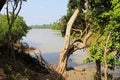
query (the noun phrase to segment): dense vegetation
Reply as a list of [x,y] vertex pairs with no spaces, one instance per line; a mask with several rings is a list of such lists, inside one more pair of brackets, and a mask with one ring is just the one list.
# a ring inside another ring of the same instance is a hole
[[[29,29],[29,28],[26,24],[23,18],[24,17],[19,16],[14,23],[12,29],[12,41],[13,39],[15,43],[16,42],[20,40],[23,36],[25,36]],[[8,26],[7,17],[8,16],[0,14],[0,39],[1,43],[5,41],[8,30]]]
[[[83,49],[87,47],[89,51],[90,55],[85,61],[86,62],[95,62],[95,68],[96,70],[94,78],[96,80],[101,80],[101,74],[102,76],[101,67],[104,67],[104,80],[112,80],[112,78],[108,77],[108,70],[114,70],[116,66],[120,66],[120,18],[120,0],[69,0],[68,3],[68,7],[67,14],[61,18],[59,22],[55,22],[52,24],[45,25],[41,25],[29,26],[32,28],[49,28],[61,30],[62,35],[65,36],[65,44],[63,49],[60,54],[60,57],[57,68],[54,70],[60,74],[60,76],[58,79],[60,78],[66,70],[67,65],[67,61],[73,52],[79,49]],[[15,6],[12,6],[13,10],[12,12],[7,11],[9,10],[8,5],[6,9],[8,15],[4,15],[0,14],[0,47],[4,44],[2,43],[7,43],[9,53],[13,53],[13,44],[17,42],[24,36],[25,36],[29,28],[26,24],[23,18],[24,17],[18,16],[19,10],[21,9],[21,7],[17,9],[16,10],[16,0],[10,2],[14,2]],[[14,12],[17,12],[18,9],[18,14]],[[19,4],[19,0],[17,0],[18,2]],[[7,2],[7,6],[8,4],[9,2]]]
[[[120,46],[120,42],[119,44],[120,38],[120,22],[119,24],[120,18],[120,13],[119,15],[120,7],[120,1],[118,0],[98,0],[85,0],[87,1],[81,0],[69,0],[68,4],[68,8],[67,15],[63,16],[61,19],[62,30],[61,31],[63,35],[65,35],[66,27],[67,27],[67,23],[70,18],[75,10],[79,7],[82,7],[82,9],[79,13],[78,17],[77,18],[72,26],[72,28],[71,35],[75,37],[77,40],[77,38],[81,39],[85,37],[86,32],[83,31],[87,30],[87,33],[93,31],[94,33],[88,41],[87,43],[91,43],[87,45],[91,47],[89,49],[90,54],[90,58],[87,58],[86,61],[88,62],[95,61],[95,63],[97,71],[95,75],[95,77],[97,80],[101,80],[101,67],[103,64],[105,68],[104,70],[104,74],[105,80],[109,79],[108,78],[107,76],[108,72],[107,72],[109,67],[109,69],[114,69],[117,64],[119,64]],[[83,3],[84,5],[81,4]]]

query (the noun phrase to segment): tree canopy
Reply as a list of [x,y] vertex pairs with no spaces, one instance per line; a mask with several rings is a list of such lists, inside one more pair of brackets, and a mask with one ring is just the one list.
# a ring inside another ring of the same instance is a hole
[[[13,23],[12,32],[12,37],[13,35],[12,39],[13,38],[12,40],[16,41],[15,42],[19,40],[24,36],[25,36],[27,32],[29,29],[29,28],[26,24],[23,18],[24,17],[19,16],[15,21],[14,25]],[[8,24],[6,15],[4,15],[0,14],[0,41],[4,41],[8,30]]]
[[[76,37],[74,38],[79,38],[81,39],[85,37],[86,33],[90,32],[88,31],[93,31],[94,33],[90,39],[92,41],[88,40],[88,43],[91,43],[91,45],[88,44],[89,47],[90,45],[90,58],[87,58],[87,60],[88,62],[93,61],[97,61],[97,63],[100,62],[99,65],[100,67],[102,63],[104,66],[108,65],[106,66],[110,69],[114,69],[116,65],[117,63],[118,65],[120,54],[120,42],[119,44],[120,38],[120,12],[120,1],[118,0],[74,0],[69,0],[68,5],[68,10],[66,15],[61,18],[61,24],[63,25],[61,29],[62,29],[61,31],[64,35],[67,24],[68,21],[75,10],[77,8],[82,7],[82,9],[79,13],[79,14],[74,23],[72,27],[72,31],[71,34]],[[81,4],[82,1],[83,1],[84,5]],[[107,54],[106,55],[106,56],[103,55]],[[100,68],[99,68],[100,70],[102,69]],[[101,75],[101,74],[102,73],[98,74]],[[99,80],[101,78],[97,79]]]

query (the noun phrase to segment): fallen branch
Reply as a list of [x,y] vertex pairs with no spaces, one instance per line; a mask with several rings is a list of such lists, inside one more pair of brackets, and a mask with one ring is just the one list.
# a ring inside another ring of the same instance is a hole
[[45,61],[41,54],[41,53],[40,49],[39,52],[35,53],[34,53],[37,59],[38,61],[39,59],[40,64],[44,67],[48,69],[50,69],[47,62]]

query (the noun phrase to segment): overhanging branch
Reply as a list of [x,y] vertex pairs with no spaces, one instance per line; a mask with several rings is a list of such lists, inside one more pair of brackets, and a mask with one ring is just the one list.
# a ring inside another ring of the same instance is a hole
[[[86,36],[83,41],[83,42],[80,40],[79,39],[73,42],[74,47],[74,51],[76,51],[76,50],[85,48],[87,46],[86,42],[87,44],[88,39],[92,36],[93,32],[91,30]],[[78,42],[79,42],[79,43],[78,44]]]

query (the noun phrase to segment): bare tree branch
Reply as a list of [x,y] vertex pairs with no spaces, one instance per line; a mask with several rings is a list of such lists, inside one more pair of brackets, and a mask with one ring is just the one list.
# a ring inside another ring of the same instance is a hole
[[17,13],[16,14],[15,19],[16,19],[22,7],[21,8],[22,4],[22,0],[20,0],[20,5],[18,6],[20,6]]
[[87,45],[86,44],[86,43],[89,38],[93,33],[91,30],[84,39],[83,42],[83,44]]
[[[91,37],[93,32],[91,30],[86,36],[83,41],[83,42],[79,40],[74,42],[73,44],[74,46],[74,51],[76,51],[76,50],[85,48],[87,45],[88,44],[86,44],[88,40],[90,37],[90,35]],[[76,44],[74,43],[79,42],[81,43]]]
[[19,2],[19,0],[14,0],[14,10],[16,10],[18,6]]
[[74,29],[72,28],[73,31],[80,32],[82,35],[82,30],[78,29]]
[[[6,5],[7,3],[6,10],[7,14],[8,26],[8,30],[7,37],[6,38],[8,39],[6,39],[9,44],[12,38],[12,27],[15,21],[18,16],[19,12],[20,12],[23,0],[12,0],[7,0],[7,1]],[[9,14],[9,11],[13,12],[11,13],[13,14]],[[9,1],[10,1],[12,1],[10,3],[12,4],[9,4]],[[11,5],[11,6],[9,10],[9,5]]]
[[9,6],[8,1],[9,0],[5,0],[7,1],[6,3],[6,7],[7,17],[8,23],[10,26],[10,22],[9,13],[8,4]]
[[81,37],[83,37],[83,36],[87,31],[88,33],[88,31],[90,27],[89,23],[87,21],[86,23],[86,27],[84,31],[82,32]]

